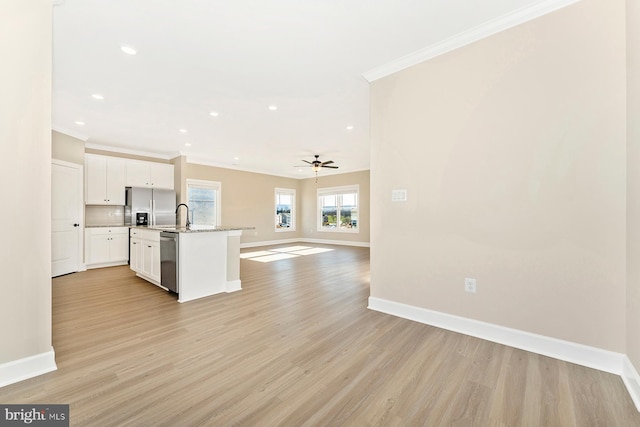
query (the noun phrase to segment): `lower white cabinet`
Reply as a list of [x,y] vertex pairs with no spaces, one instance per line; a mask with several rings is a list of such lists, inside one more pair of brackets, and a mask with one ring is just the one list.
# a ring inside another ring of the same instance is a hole
[[128,227],[99,227],[95,228],[85,228],[85,263],[88,268],[93,268],[116,265],[121,265],[126,264],[129,256],[128,231]]
[[160,284],[161,280],[160,269],[160,232],[155,230],[147,230],[139,228],[131,228],[130,250],[131,254],[130,264],[130,268],[136,272],[141,277],[155,284]]

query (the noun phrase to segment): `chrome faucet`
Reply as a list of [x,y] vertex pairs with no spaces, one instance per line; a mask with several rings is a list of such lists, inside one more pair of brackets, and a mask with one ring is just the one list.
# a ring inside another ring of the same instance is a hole
[[182,203],[176,207],[176,209],[175,213],[177,214],[180,207],[182,206],[186,207],[187,210],[185,227],[188,229],[190,228],[189,213],[189,208],[186,204]]

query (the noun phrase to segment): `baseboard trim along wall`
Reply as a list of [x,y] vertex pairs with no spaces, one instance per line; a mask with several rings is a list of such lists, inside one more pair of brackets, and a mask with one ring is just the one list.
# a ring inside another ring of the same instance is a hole
[[418,307],[374,297],[369,297],[368,308],[372,310],[475,337],[580,365],[621,376],[638,410],[640,411],[640,377],[626,355],[593,347],[514,329]]
[[291,239],[287,239],[267,241],[255,242],[241,243],[239,248],[248,248],[266,246],[282,244],[305,243],[312,243],[323,244],[340,245],[360,247],[370,247],[370,242],[359,242],[336,240],[321,239],[301,238],[293,238]]
[[225,291],[226,293],[230,293],[242,290],[241,285],[241,280],[234,280],[232,281],[228,281],[226,282]]
[[55,362],[55,354],[52,347],[50,351],[9,362],[0,365],[0,387],[2,387],[53,371],[57,370],[57,366]]
[[640,411],[640,376],[639,374],[627,356],[625,355],[623,359],[623,371],[621,375],[623,381],[638,411]]

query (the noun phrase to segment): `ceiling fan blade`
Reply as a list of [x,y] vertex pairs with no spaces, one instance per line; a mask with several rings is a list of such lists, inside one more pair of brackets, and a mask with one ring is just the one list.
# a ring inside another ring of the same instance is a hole
[[304,162],[311,165],[314,163],[305,160],[301,160]]
[[322,165],[325,165],[335,163],[331,160],[323,162],[322,161]]
[[322,167],[327,168],[338,169],[338,166],[334,166],[322,165]]

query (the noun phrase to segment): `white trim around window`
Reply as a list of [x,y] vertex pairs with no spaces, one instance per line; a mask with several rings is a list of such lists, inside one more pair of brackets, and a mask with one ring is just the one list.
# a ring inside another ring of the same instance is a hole
[[275,188],[275,222],[274,226],[276,232],[281,232],[296,231],[296,190],[294,189]]
[[359,213],[359,185],[352,185],[348,186],[320,188],[317,191],[317,231],[322,232],[355,233],[359,233],[358,215]]

